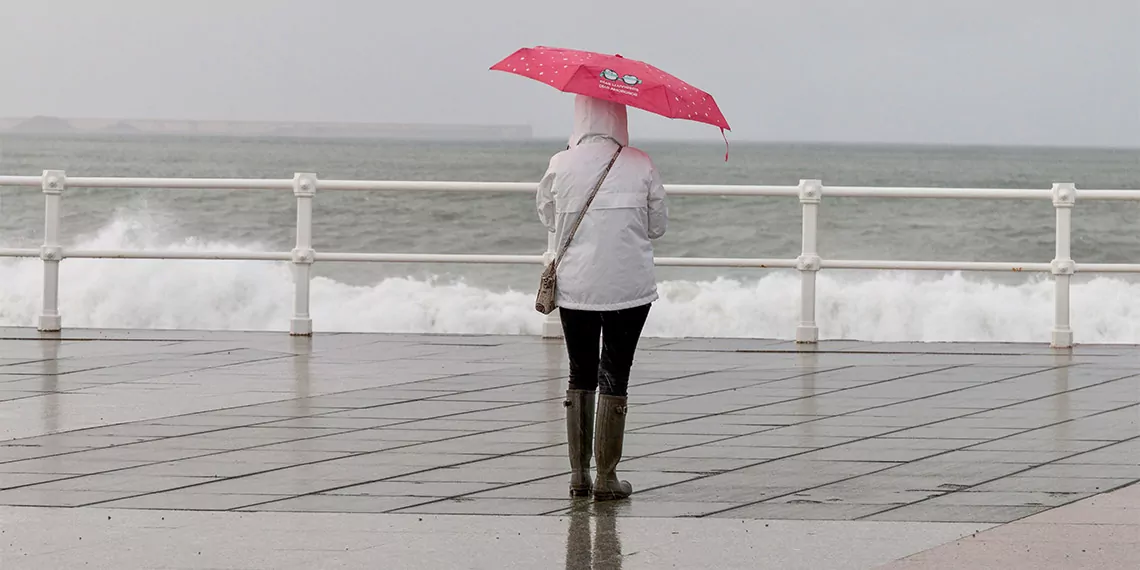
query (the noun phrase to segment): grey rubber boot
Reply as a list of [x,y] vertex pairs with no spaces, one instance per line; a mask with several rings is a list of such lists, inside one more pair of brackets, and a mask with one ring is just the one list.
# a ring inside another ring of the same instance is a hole
[[591,492],[590,464],[593,453],[592,447],[594,432],[595,406],[595,395],[594,391],[574,390],[567,390],[564,405],[566,409],[566,422],[570,464],[572,469],[570,481],[570,497],[588,496]]
[[627,397],[600,395],[595,432],[595,449],[597,476],[593,489],[594,501],[607,501],[628,498],[632,493],[632,487],[629,482],[619,480],[615,472],[622,455],[625,423],[627,410]]

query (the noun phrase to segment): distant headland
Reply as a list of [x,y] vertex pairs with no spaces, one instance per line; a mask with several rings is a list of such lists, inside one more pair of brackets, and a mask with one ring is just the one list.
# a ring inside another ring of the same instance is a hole
[[39,134],[200,135],[227,136],[268,136],[314,138],[362,138],[487,140],[508,139],[533,139],[532,128],[528,125],[456,125],[432,124],[364,123],[299,122],[191,120],[135,119],[95,119],[36,116],[23,118],[0,118],[0,132]]

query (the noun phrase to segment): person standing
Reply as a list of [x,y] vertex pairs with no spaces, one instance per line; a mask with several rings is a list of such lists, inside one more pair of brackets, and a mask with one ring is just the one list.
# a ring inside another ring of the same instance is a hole
[[[627,108],[620,104],[579,94],[575,98],[574,129],[567,149],[553,156],[539,184],[536,200],[540,220],[555,237],[560,248],[570,239],[556,269],[557,281],[556,302],[561,320],[569,362],[569,385],[564,402],[571,469],[570,496],[589,496],[592,492],[595,502],[628,498],[632,493],[631,483],[617,479],[616,468],[622,455],[630,373],[639,338],[653,302],[658,299],[651,241],[664,236],[668,218],[665,191],[658,172],[647,153],[629,146]],[[591,483],[589,471],[592,454],[597,466],[597,479]],[[592,201],[590,196],[599,180],[603,179]],[[581,224],[569,235],[580,214]]]

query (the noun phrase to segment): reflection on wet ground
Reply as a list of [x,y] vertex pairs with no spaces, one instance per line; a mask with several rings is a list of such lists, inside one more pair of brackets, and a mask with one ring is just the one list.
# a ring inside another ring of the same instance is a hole
[[295,339],[278,333],[67,331],[60,340],[43,338],[33,331],[6,329],[0,339],[0,505],[113,509],[432,515],[531,515],[568,520],[566,568],[620,567],[622,547],[615,529],[623,519],[659,518],[960,523],[1007,523],[1140,481],[1140,351],[1132,347],[1084,346],[1064,352],[1037,345],[824,343],[810,348],[777,341],[646,339],[635,366],[621,475],[635,485],[633,499],[605,506],[569,499],[562,405],[566,368],[560,342],[530,338],[344,334]]

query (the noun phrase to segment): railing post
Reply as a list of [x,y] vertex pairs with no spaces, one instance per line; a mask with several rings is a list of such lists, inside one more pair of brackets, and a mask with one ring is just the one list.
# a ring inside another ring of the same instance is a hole
[[[558,310],[556,310],[545,316],[542,327],[542,338],[560,338],[562,335],[562,329]],[[543,258],[544,267],[549,266],[553,261],[556,254],[556,234],[552,232],[547,232],[547,248]]]
[[1071,228],[1072,210],[1075,205],[1077,193],[1074,183],[1055,183],[1052,188],[1056,217],[1055,257],[1051,264],[1051,271],[1054,277],[1055,287],[1055,321],[1052,333],[1051,346],[1057,348],[1071,348],[1074,340],[1070,322],[1071,311],[1070,306],[1071,279],[1076,270],[1075,262],[1071,258]]
[[817,343],[819,334],[816,319],[816,292],[817,274],[821,267],[821,260],[818,254],[818,213],[822,195],[822,182],[818,180],[801,180],[799,186],[799,196],[803,211],[802,226],[802,253],[797,259],[796,267],[801,275],[800,319],[796,332],[796,343]]
[[290,323],[290,334],[301,336],[311,335],[313,330],[310,312],[310,286],[315,253],[312,244],[312,204],[318,185],[317,175],[313,173],[295,173],[293,184],[294,193],[297,200],[296,244],[292,252],[292,260],[295,286],[293,316]]
[[45,213],[44,240],[40,255],[43,262],[44,275],[43,282],[43,306],[38,321],[38,330],[46,332],[61,331],[61,316],[58,309],[59,297],[59,266],[62,259],[62,249],[60,245],[60,204],[63,192],[66,187],[66,176],[63,170],[44,170],[42,176],[42,190],[45,196]]

